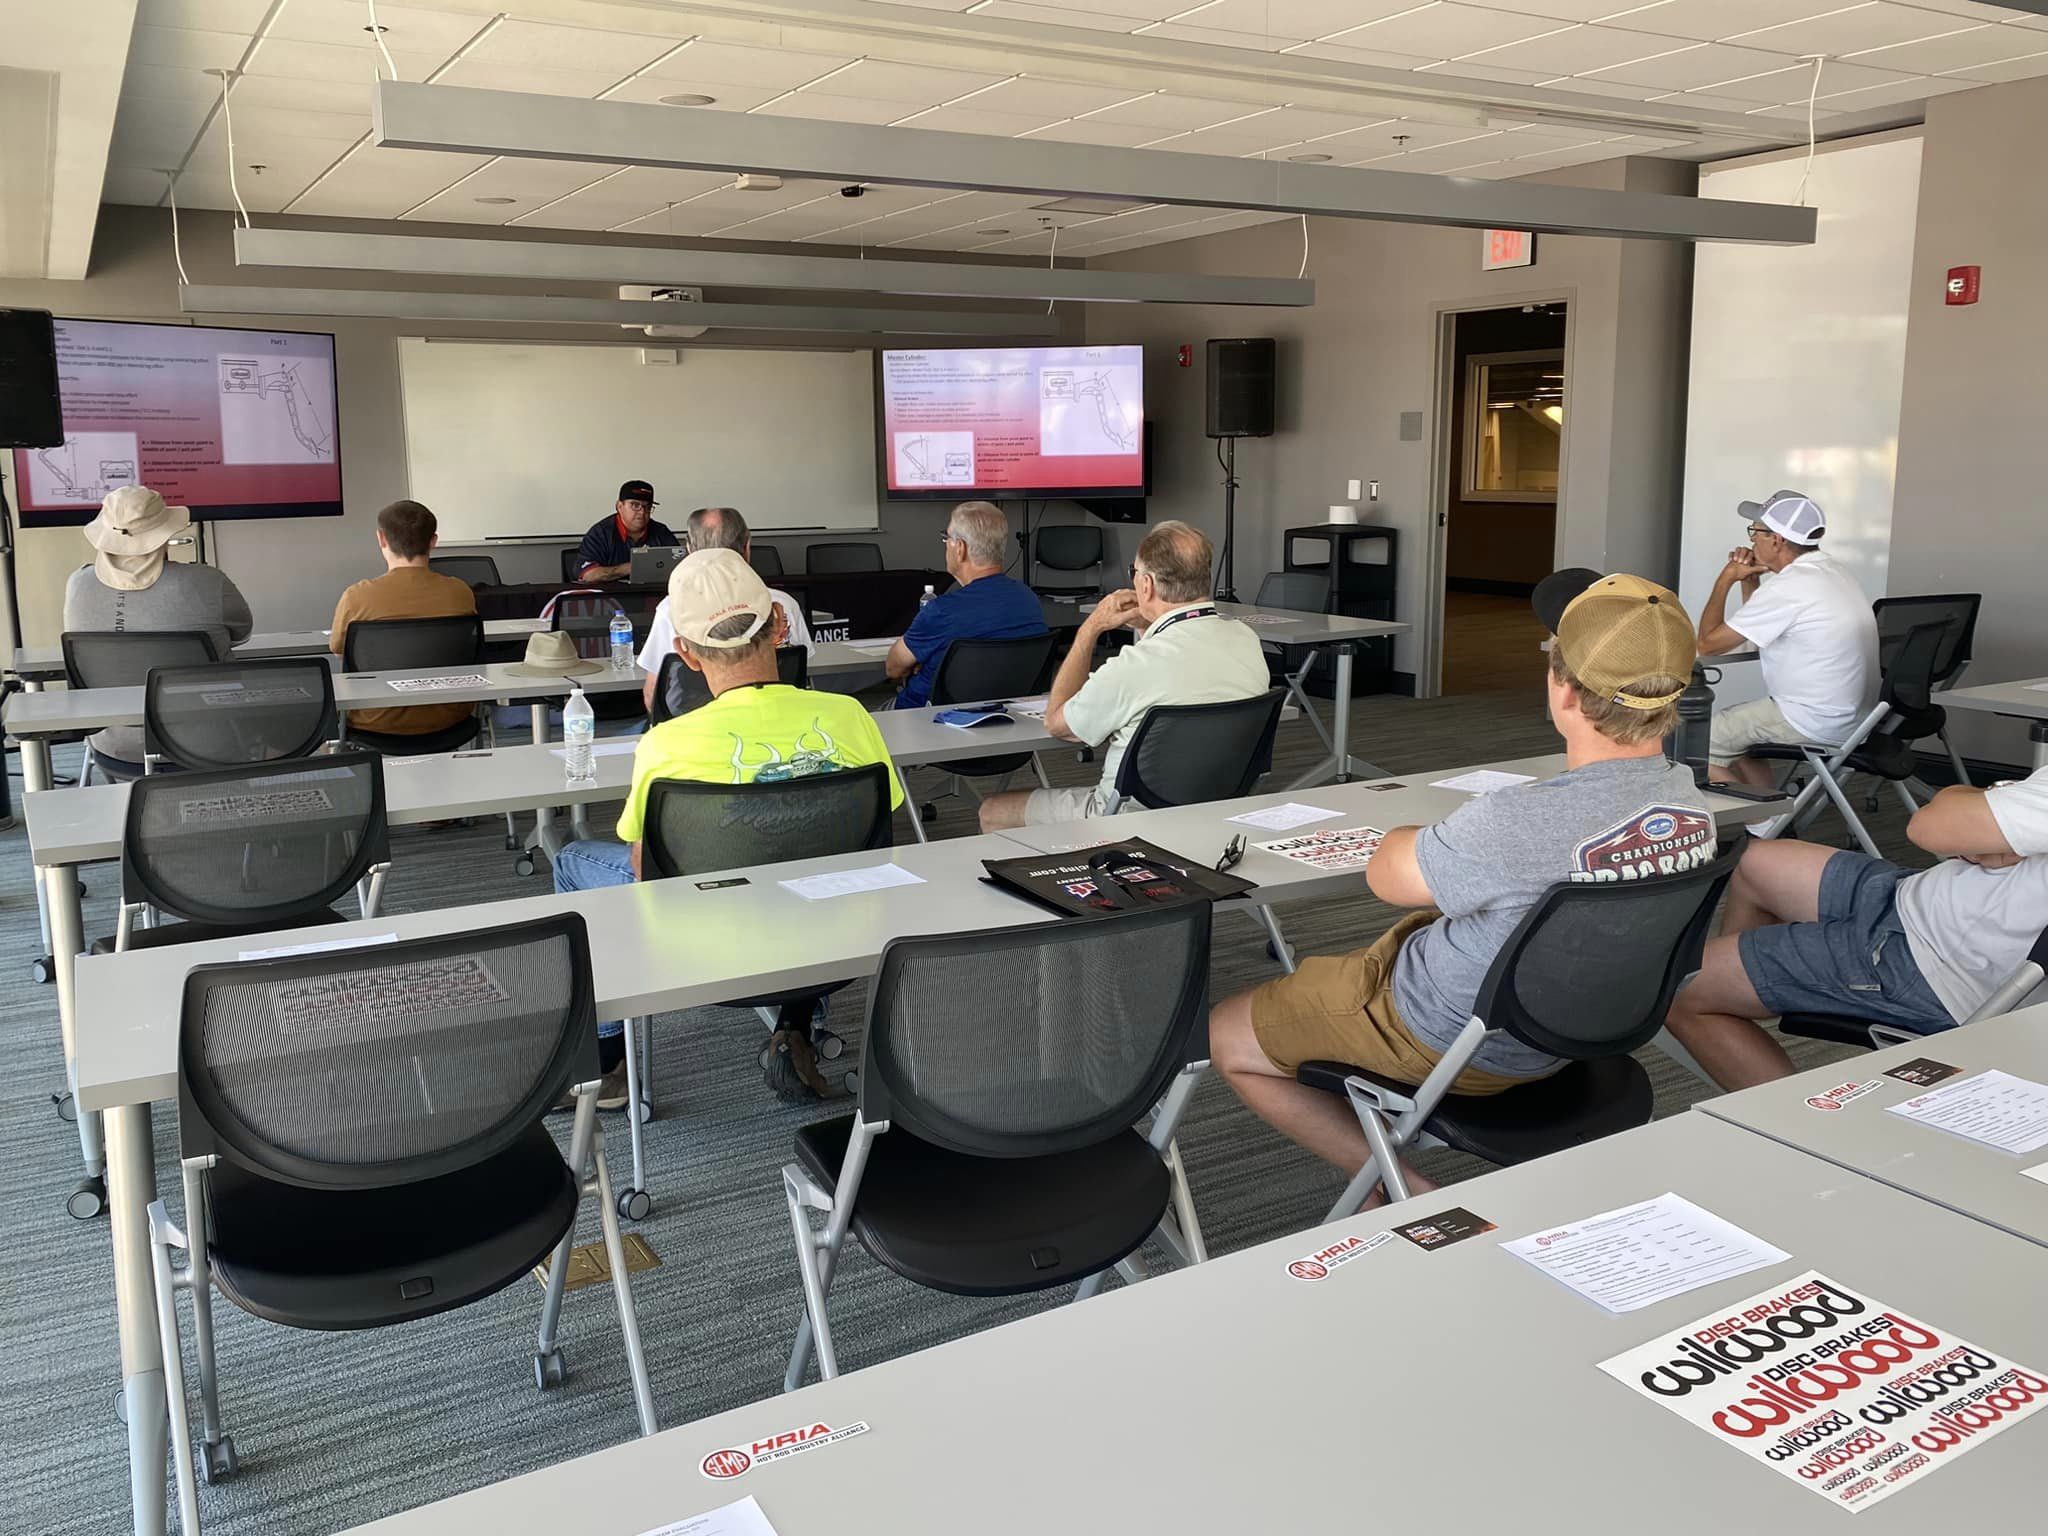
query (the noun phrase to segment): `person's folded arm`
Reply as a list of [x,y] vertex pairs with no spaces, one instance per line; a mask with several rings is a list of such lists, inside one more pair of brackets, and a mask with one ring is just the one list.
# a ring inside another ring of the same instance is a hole
[[893,643],[884,660],[885,672],[889,680],[899,684],[906,680],[918,670],[919,661],[907,643],[907,637],[899,637]]
[[1413,908],[1432,907],[1437,904],[1423,875],[1416,853],[1417,838],[1422,828],[1413,825],[1395,828],[1387,833],[1366,867],[1367,885],[1374,895],[1392,905]]
[[629,845],[629,862],[632,873],[636,881],[642,878],[642,842],[636,840]]
[[1994,815],[1985,789],[1953,784],[1942,789],[1910,819],[1906,835],[1919,848],[1942,857],[1960,857],[1975,862],[2006,863],[2018,857]]

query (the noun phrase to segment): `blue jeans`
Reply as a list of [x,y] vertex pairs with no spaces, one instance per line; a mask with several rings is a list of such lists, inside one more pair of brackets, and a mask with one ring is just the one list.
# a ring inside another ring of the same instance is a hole
[[[553,861],[554,889],[559,893],[598,889],[634,883],[628,844],[607,839],[577,841],[565,846]],[[623,1031],[623,1023],[615,1020],[598,1023],[599,1039],[617,1038]]]

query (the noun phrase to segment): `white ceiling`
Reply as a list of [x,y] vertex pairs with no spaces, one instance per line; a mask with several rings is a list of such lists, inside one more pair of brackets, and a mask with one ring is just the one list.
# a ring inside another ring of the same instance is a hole
[[[1812,113],[1820,133],[1860,126],[1872,111],[1909,115],[1927,96],[2048,72],[2048,18],[1964,0],[1196,0],[909,0],[909,5],[816,0],[744,6],[732,0],[442,0],[377,6],[393,68],[407,80],[643,102],[686,93],[717,98],[697,111],[737,111],[1214,154],[1329,157],[1330,163],[1493,178],[1636,153],[1726,154],[1782,142],[1805,127],[1814,53],[1826,57]],[[371,84],[379,65],[365,0],[141,0],[103,191],[107,201],[160,204],[173,168],[181,206],[232,207],[219,69],[240,71],[230,94],[238,184],[248,211],[924,249],[1037,253],[1092,254],[1182,238],[1272,217],[1154,206],[1105,215],[1040,214],[1041,198],[880,186],[849,200],[831,184],[791,181],[778,192],[737,192],[722,175],[375,149],[368,141]],[[1530,121],[1536,111],[1573,112],[1579,122]],[[1620,113],[1627,125],[1584,118],[1586,109]]]

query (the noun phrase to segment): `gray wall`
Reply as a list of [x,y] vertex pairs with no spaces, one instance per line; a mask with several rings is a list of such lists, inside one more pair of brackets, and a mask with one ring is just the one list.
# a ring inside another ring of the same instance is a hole
[[[2048,248],[2048,199],[2036,157],[2048,136],[2048,80],[2037,79],[1937,97],[1928,106],[1907,339],[1889,579],[1891,593],[1975,591],[1985,594],[1971,679],[1983,682],[2048,674],[2048,605],[2043,604],[2044,496],[2048,462],[2042,446],[2048,413],[2043,361],[2048,358],[2048,293],[2041,253]],[[2025,728],[2015,723],[1951,712],[1955,737],[1966,752],[2009,763],[2029,762]],[[1947,306],[1942,291],[1948,267],[1980,264],[1983,293],[1975,306]]]
[[[225,524],[209,535],[212,557],[248,595],[259,629],[322,628],[345,584],[380,570],[372,530],[377,509],[408,491],[397,357],[398,337],[422,332],[420,322],[250,316],[235,324],[333,332],[336,340],[345,511],[342,517]],[[42,308],[63,316],[135,320],[179,319],[169,214],[160,210],[110,205],[102,210],[90,277],[82,281],[0,281],[0,306]],[[195,284],[517,289],[517,285],[399,276],[376,285],[359,275],[234,267],[228,215],[190,211],[182,217],[183,256],[188,275]],[[17,570],[25,638],[31,643],[54,641],[60,629],[62,582],[91,552],[76,528],[24,530]],[[890,565],[934,565],[945,504],[895,503],[884,506],[880,539]],[[434,322],[432,334],[590,342],[597,334],[590,327],[462,325]],[[591,465],[590,522],[609,512],[618,482],[635,471],[632,465]],[[556,557],[552,546],[504,557],[506,578],[556,579]],[[845,336],[714,333],[715,341],[790,346],[847,346]],[[669,509],[682,514],[694,504],[685,485],[660,489]],[[593,285],[552,284],[549,292],[605,297],[616,293]],[[791,569],[801,569],[800,538],[777,541]],[[375,229],[385,226],[357,221],[282,221],[324,227]],[[474,237],[480,231],[464,226],[452,232]],[[769,301],[774,294],[747,294],[745,299]]]
[[[1155,421],[1155,491],[1150,516],[1185,518],[1217,536],[1221,521],[1220,472],[1204,434],[1202,343],[1208,337],[1271,335],[1280,339],[1278,433],[1239,444],[1238,588],[1247,593],[1280,561],[1280,529],[1324,520],[1327,505],[1345,500],[1346,479],[1379,479],[1383,498],[1374,519],[1402,530],[1400,618],[1420,623],[1428,549],[1438,341],[1442,311],[1564,297],[1572,306],[1568,428],[1556,563],[1632,569],[1664,580],[1675,579],[1691,248],[1596,238],[1541,237],[1534,269],[1482,272],[1478,231],[1316,218],[1308,227],[1319,302],[1306,310],[1096,306],[1087,315],[1090,343],[1137,342],[1146,346],[1148,411]],[[1300,263],[1302,226],[1288,220],[1098,259],[1091,266],[1201,273],[1292,274]],[[1629,159],[1531,177],[1533,181],[1674,192],[1691,190],[1691,166]],[[1424,441],[1399,440],[1399,415],[1423,412]],[[1396,666],[1413,671],[1422,652],[1416,635],[1398,643]],[[1178,369],[1173,349],[1182,342],[1195,346],[1195,366]]]

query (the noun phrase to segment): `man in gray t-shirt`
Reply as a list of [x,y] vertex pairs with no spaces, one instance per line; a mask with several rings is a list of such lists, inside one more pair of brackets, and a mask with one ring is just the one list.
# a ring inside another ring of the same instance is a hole
[[[1407,1084],[1421,1084],[1465,1031],[1486,972],[1526,912],[1549,887],[1566,880],[1624,881],[1677,873],[1711,860],[1717,843],[1713,819],[1687,768],[1668,763],[1662,750],[1695,659],[1694,627],[1673,592],[1637,577],[1561,571],[1539,586],[1534,606],[1554,635],[1547,685],[1550,718],[1565,742],[1567,770],[1553,779],[1480,795],[1435,825],[1389,831],[1366,871],[1366,884],[1383,902],[1415,909],[1363,951],[1303,959],[1296,973],[1225,1001],[1211,1013],[1211,1055],[1220,1072],[1253,1112],[1348,1174],[1362,1166],[1370,1150],[1347,1102],[1293,1081],[1304,1060],[1337,1060]],[[1495,1094],[1556,1069],[1558,1060],[1497,1032],[1486,1037],[1454,1079],[1452,1093]],[[1410,1172],[1411,1190],[1434,1187]]]

